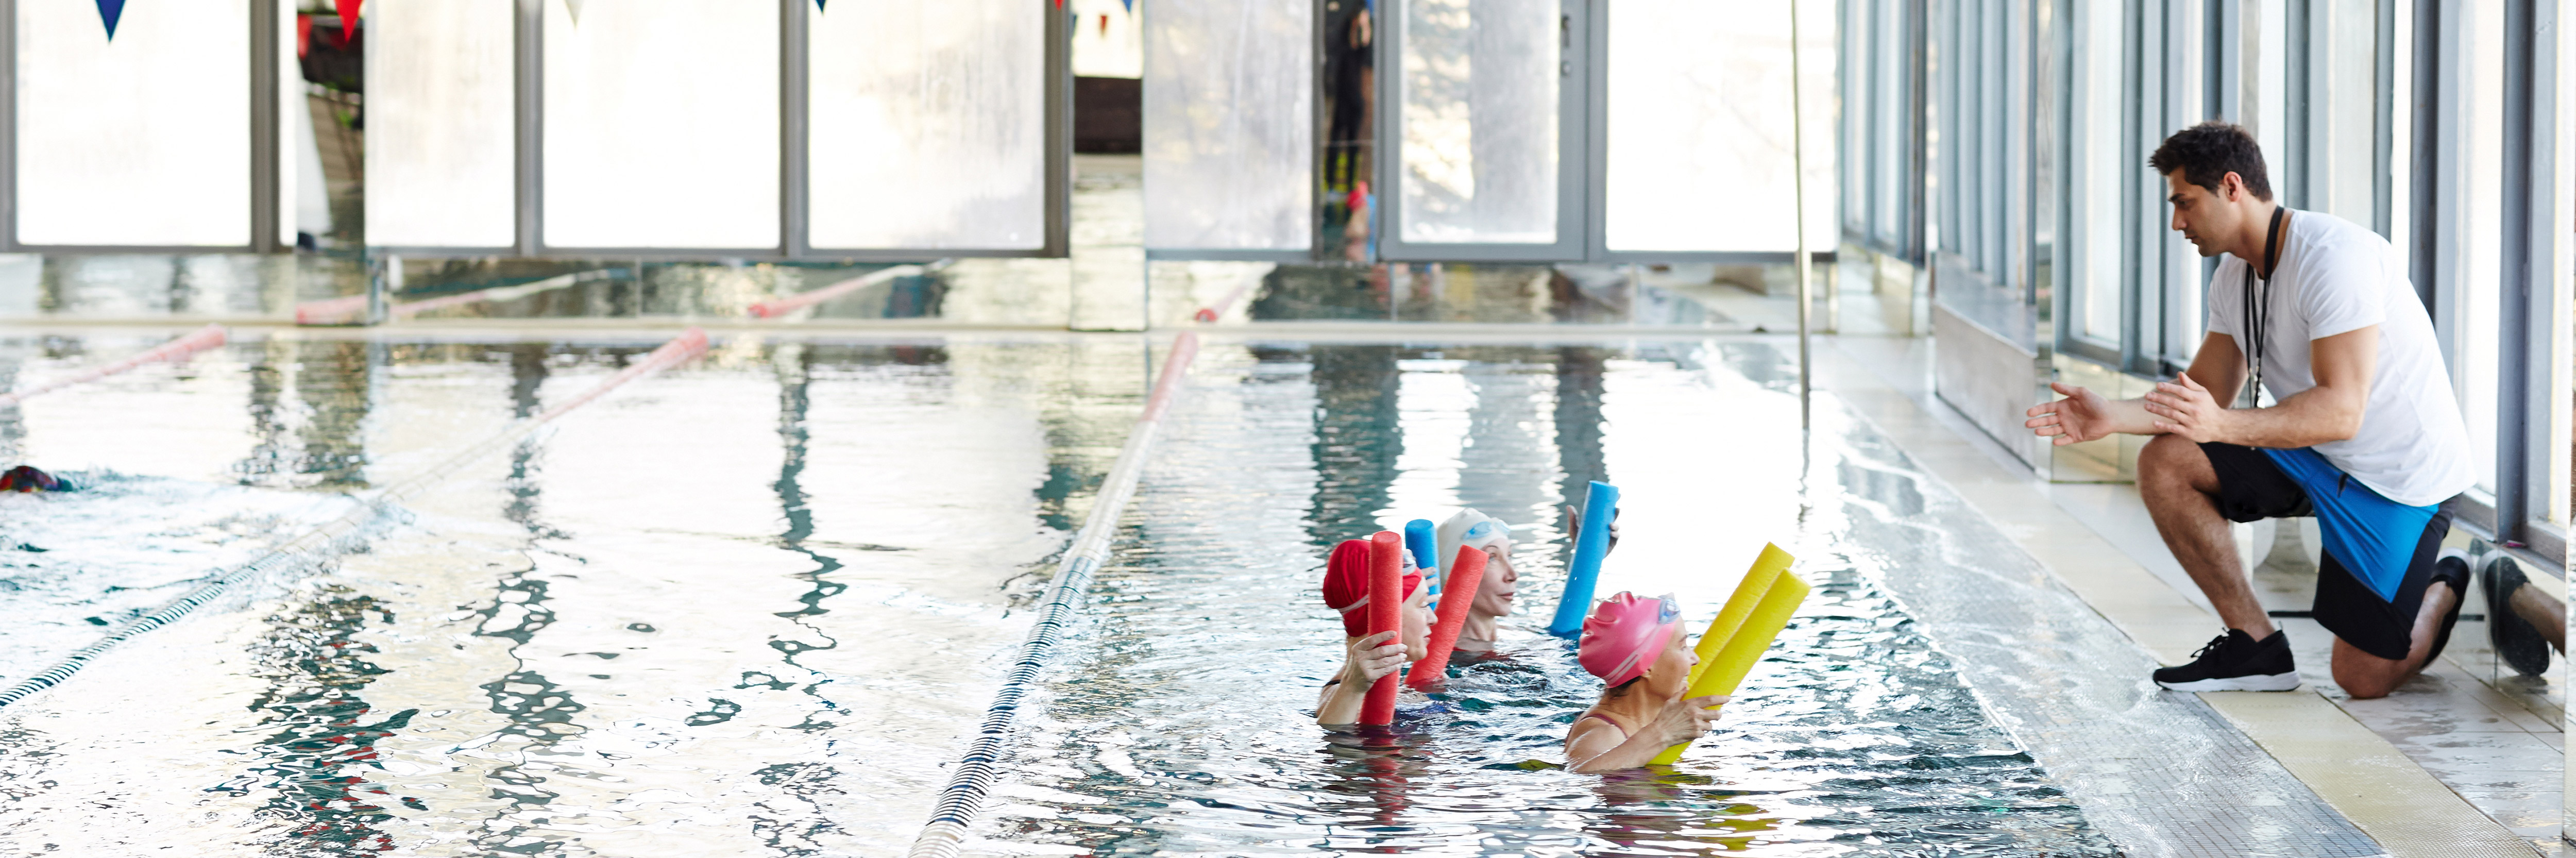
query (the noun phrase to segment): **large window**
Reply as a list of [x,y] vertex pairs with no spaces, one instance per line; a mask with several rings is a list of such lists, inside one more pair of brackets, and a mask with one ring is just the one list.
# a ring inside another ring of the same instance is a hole
[[599,4],[489,0],[406,0],[400,8],[370,9],[368,121],[381,143],[369,147],[368,246],[399,255],[621,255],[835,260],[1060,255],[1066,243],[1069,143],[1066,21],[1049,6],[1006,0],[960,0],[935,7],[875,0],[720,3],[644,0]]
[[[1143,24],[1144,241],[1149,248],[1236,253],[1278,253],[1294,260],[1314,243],[1316,23],[1312,4],[1303,0],[1210,0],[1149,6]],[[1335,32],[1346,52],[1351,33]]]
[[253,170],[254,4],[241,0],[196,0],[136,7],[123,16],[112,40],[94,3],[22,2],[14,4],[14,107],[13,188],[13,228],[0,245],[72,247],[129,246],[248,248],[254,241],[254,195],[260,179]]
[[879,0],[847,0],[817,13],[808,24],[810,245],[821,250],[890,248],[1036,250],[1046,241],[1046,22],[1015,0],[954,0],[933,4]]

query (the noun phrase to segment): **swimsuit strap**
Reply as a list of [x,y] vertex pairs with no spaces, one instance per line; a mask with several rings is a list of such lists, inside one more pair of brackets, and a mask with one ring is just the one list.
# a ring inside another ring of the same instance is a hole
[[1609,724],[1618,729],[1625,735],[1631,732],[1627,728],[1616,721],[1598,713],[1587,712],[1577,719],[1579,721],[1585,718],[1597,719]]

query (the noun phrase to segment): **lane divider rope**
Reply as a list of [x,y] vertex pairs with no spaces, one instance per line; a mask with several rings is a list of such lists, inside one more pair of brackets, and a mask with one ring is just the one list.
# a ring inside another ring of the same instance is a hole
[[694,326],[635,363],[583,393],[460,450],[435,465],[378,493],[350,512],[299,535],[251,561],[220,572],[190,592],[119,628],[116,632],[73,653],[50,668],[0,692],[0,707],[11,705],[65,681],[118,644],[181,619],[241,583],[263,575],[314,564],[349,551],[380,522],[398,515],[401,502],[415,497],[478,458],[514,444],[546,424],[628,382],[694,358],[708,349],[707,335]]
[[[402,318],[433,310],[476,303],[512,300],[581,283],[629,276],[629,269],[605,268],[566,274],[515,285],[490,288],[408,302],[389,304],[387,311],[389,318]],[[300,303],[296,306],[295,319],[301,325],[337,324],[354,320],[365,313],[369,296],[362,294]]]
[[1159,433],[1160,422],[1199,349],[1196,331],[1183,331],[1175,337],[1160,375],[1139,418],[1114,463],[1083,526],[1067,550],[1048,587],[1048,596],[995,696],[967,753],[959,760],[938,797],[931,819],[907,853],[914,858],[957,858],[964,839],[1000,771],[1022,699],[1035,686],[1060,637],[1080,609],[1088,587],[1116,537],[1121,516],[1135,493],[1142,467]]
[[815,305],[865,287],[907,276],[919,276],[938,271],[955,261],[944,259],[927,265],[900,265],[882,269],[816,289],[784,297],[757,302],[749,306],[748,313],[757,318],[775,318],[796,310]]
[[1263,282],[1265,276],[1246,277],[1216,303],[1199,309],[1193,316],[1194,321],[1202,323],[1217,323],[1239,302],[1249,293]]
[[0,393],[0,407],[11,406],[36,395],[92,381],[139,367],[145,364],[161,361],[179,362],[196,352],[223,346],[227,339],[226,329],[220,325],[209,324],[193,332],[123,360],[20,391]]

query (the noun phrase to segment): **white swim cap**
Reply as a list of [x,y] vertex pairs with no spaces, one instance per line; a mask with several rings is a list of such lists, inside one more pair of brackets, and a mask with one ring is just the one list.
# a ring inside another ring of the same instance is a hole
[[1470,547],[1492,554],[1495,545],[1509,545],[1511,530],[1508,525],[1471,508],[1461,510],[1437,528],[1435,542],[1439,557],[1444,565],[1454,560],[1459,548]]

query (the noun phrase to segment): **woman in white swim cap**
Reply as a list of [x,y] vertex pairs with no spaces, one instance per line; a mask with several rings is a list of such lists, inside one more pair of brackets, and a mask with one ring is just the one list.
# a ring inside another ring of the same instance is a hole
[[[1453,649],[1460,653],[1491,653],[1498,638],[1498,620],[1513,613],[1518,576],[1511,557],[1511,527],[1470,507],[1450,516],[1436,531],[1436,550],[1445,566],[1461,546],[1477,548],[1488,555],[1485,572]],[[1617,525],[1612,523],[1612,548],[1616,547]],[[1579,513],[1567,507],[1569,517],[1579,521]],[[1576,529],[1569,524],[1568,533]]]
[[1498,635],[1497,620],[1512,613],[1518,576],[1512,565],[1510,527],[1470,507],[1459,511],[1436,530],[1436,549],[1445,566],[1461,547],[1471,547],[1487,553],[1488,557],[1484,573],[1454,647],[1459,652],[1490,652]]

